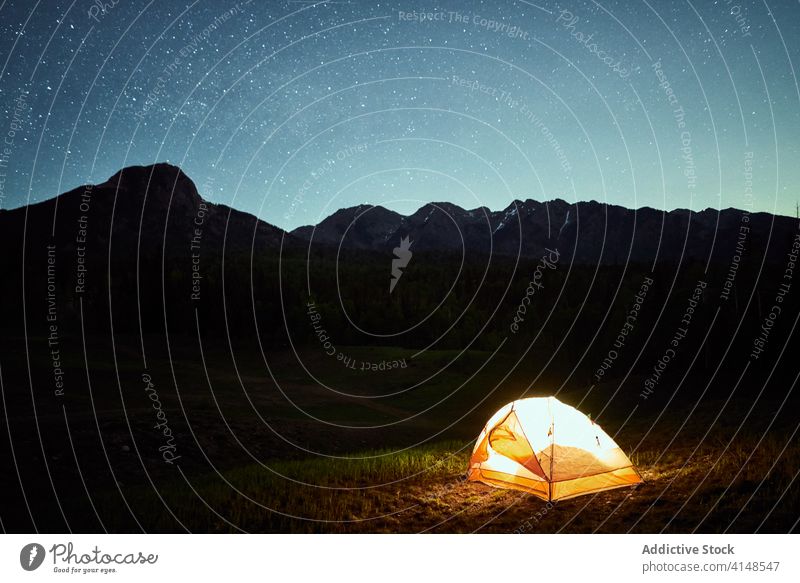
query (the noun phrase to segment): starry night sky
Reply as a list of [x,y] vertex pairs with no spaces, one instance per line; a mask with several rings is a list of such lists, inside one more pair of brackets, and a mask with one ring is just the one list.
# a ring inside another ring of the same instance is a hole
[[181,166],[206,198],[245,210],[285,229],[316,222],[339,208],[367,202],[409,213],[428,201],[451,201],[465,207],[505,208],[514,198],[596,200],[632,207],[743,208],[793,215],[800,192],[800,93],[794,67],[800,64],[800,6],[797,2],[715,1],[610,1],[386,2],[131,1],[54,1],[3,2],[0,9],[0,105],[4,112],[0,135],[0,208],[11,208],[50,197],[84,183],[104,181],[121,167],[165,161]]

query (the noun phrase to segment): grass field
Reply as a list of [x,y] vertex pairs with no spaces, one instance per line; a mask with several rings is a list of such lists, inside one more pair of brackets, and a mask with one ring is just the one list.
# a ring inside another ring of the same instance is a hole
[[[688,450],[674,449],[665,454],[655,450],[641,450],[633,456],[646,482],[634,488],[615,490],[549,504],[522,492],[497,489],[464,480],[470,443],[444,442],[394,453],[383,450],[364,451],[350,459],[309,459],[248,466],[187,482],[177,481],[159,489],[163,502],[151,491],[140,487],[126,493],[137,512],[140,523],[147,531],[254,532],[474,532],[525,533],[548,532],[764,532],[797,530],[792,517],[800,517],[800,484],[795,480],[800,462],[800,446],[770,437],[758,444],[754,437],[739,441],[733,447],[703,446],[690,458]],[[167,505],[176,518],[164,510]]]
[[[24,371],[4,370],[4,396],[20,469],[32,498],[42,506],[55,491],[70,503],[59,507],[52,499],[37,528],[59,532],[65,530],[131,532],[637,532],[797,532],[800,513],[800,448],[797,437],[797,401],[785,401],[786,384],[753,399],[754,388],[743,382],[734,394],[724,381],[709,389],[692,378],[678,387],[663,383],[654,399],[638,401],[639,383],[636,378],[589,387],[566,374],[540,375],[540,361],[484,352],[431,351],[414,358],[407,368],[390,374],[354,372],[317,350],[302,355],[304,369],[289,350],[271,352],[268,371],[257,350],[237,350],[235,369],[226,345],[205,346],[202,361],[189,341],[176,344],[171,360],[151,355],[147,367],[177,444],[180,464],[164,464],[159,451],[164,439],[153,427],[157,420],[130,348],[119,345],[119,379],[105,344],[89,345],[92,391],[78,390],[86,374],[83,360],[73,355],[62,362],[68,379],[78,379],[62,402],[43,393],[34,418],[29,414],[13,415],[31,400]],[[464,481],[470,450],[485,420],[502,405],[518,397],[550,394],[592,416],[631,457],[646,481],[643,485],[547,504],[530,495]],[[411,357],[413,351],[385,348],[343,347],[353,359],[372,362]],[[2,510],[4,524],[23,531],[30,528],[24,504],[7,504]],[[33,353],[44,359],[35,369],[37,387],[50,382],[46,351]],[[41,463],[40,433],[48,455],[47,473]]]

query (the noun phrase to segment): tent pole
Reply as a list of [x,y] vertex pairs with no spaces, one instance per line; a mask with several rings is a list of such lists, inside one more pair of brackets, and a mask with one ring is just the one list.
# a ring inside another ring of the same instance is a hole
[[550,467],[550,473],[548,486],[548,502],[552,502],[552,495],[553,473],[554,451],[554,416],[552,410],[552,401],[548,401],[548,408],[550,409],[551,423],[550,434],[551,432],[551,444]]

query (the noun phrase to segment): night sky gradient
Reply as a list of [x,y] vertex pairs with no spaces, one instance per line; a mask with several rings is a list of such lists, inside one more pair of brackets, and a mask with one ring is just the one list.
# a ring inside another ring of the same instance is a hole
[[165,161],[181,166],[205,197],[252,213],[285,229],[315,222],[342,207],[371,202],[408,214],[429,201],[450,201],[467,208],[503,209],[514,199],[598,200],[634,208],[744,208],[794,216],[800,189],[800,92],[794,67],[800,64],[800,2],[686,1],[389,2],[117,1],[74,0],[0,3],[0,106],[4,112],[0,135],[0,208],[12,208],[48,198],[87,182],[101,183],[122,167]]

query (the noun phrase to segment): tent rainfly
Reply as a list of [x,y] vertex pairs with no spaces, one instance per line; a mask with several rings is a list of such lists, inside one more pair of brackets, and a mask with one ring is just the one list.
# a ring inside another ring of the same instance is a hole
[[615,488],[633,485],[644,481],[630,460],[614,441],[595,423],[584,414],[552,397],[522,399],[507,404],[491,417],[481,433],[471,455],[468,479],[482,482],[495,487],[526,491],[544,500],[553,501]]

